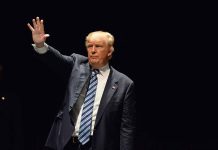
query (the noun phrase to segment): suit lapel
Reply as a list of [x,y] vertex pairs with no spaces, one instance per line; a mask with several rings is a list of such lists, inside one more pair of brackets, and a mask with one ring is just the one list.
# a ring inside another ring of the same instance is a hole
[[97,125],[107,105],[113,96],[118,87],[118,80],[115,78],[113,69],[111,69],[110,75],[109,75],[107,83],[102,97],[99,108],[96,119],[95,123],[95,127]]
[[[81,67],[77,69],[80,70],[77,72],[80,72],[76,87],[74,88],[76,88],[75,93],[72,93],[76,95],[75,97],[71,98],[70,97],[69,105],[69,109],[70,111],[73,107],[73,106],[77,100],[81,92],[84,85],[89,77],[90,72],[88,71],[90,71],[90,67],[88,63],[84,65],[79,66]],[[69,85],[71,85],[75,84],[73,83],[71,84]],[[71,89],[73,88],[69,88]],[[70,90],[72,91],[74,90]]]

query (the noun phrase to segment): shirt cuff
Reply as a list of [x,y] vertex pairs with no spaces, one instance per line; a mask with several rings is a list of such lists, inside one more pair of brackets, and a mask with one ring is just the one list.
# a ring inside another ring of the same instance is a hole
[[40,54],[45,54],[48,50],[48,46],[45,42],[44,45],[44,46],[40,48],[37,48],[35,44],[32,44],[33,47],[36,52]]

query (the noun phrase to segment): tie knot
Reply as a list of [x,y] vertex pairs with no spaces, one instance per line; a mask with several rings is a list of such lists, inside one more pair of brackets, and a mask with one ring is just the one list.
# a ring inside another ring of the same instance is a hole
[[93,77],[99,73],[99,69],[93,69],[92,71],[92,75],[91,76]]

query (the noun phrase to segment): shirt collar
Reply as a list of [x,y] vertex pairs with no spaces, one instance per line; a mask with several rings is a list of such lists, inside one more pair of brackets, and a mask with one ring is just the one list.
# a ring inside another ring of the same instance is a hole
[[100,73],[103,77],[105,74],[106,73],[110,70],[110,68],[108,62],[106,65],[100,68],[99,69],[99,75]]

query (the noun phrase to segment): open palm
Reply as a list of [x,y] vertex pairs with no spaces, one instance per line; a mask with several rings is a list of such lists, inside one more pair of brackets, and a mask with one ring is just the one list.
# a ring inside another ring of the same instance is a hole
[[29,23],[27,24],[32,33],[32,38],[34,43],[40,47],[44,45],[44,43],[46,40],[46,38],[50,35],[46,34],[45,35],[43,20],[40,20],[39,17],[35,17],[37,18],[32,20],[33,26],[29,24],[31,23]]

